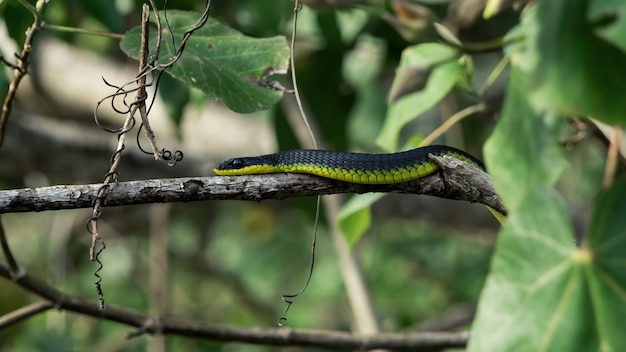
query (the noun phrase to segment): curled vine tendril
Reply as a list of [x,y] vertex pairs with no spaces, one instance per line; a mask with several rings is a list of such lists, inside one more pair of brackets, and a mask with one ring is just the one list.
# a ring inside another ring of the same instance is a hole
[[96,263],[100,266],[95,270],[94,275],[97,278],[95,282],[96,292],[98,296],[99,304],[99,310],[102,311],[105,309],[105,303],[104,296],[101,284],[102,278],[99,273],[103,267],[103,263],[99,259],[100,254],[106,249],[106,243],[100,239],[102,245],[96,254],[95,259]]
[[[142,39],[139,64],[139,74],[133,79],[121,85],[112,84],[103,77],[103,82],[109,87],[113,88],[115,92],[98,101],[93,112],[95,124],[106,132],[117,134],[118,144],[116,151],[111,156],[109,169],[95,199],[92,204],[92,215],[87,222],[87,229],[91,236],[90,260],[97,262],[99,266],[93,275],[97,278],[95,285],[100,304],[100,311],[106,307],[101,283],[103,278],[99,274],[104,265],[99,257],[107,245],[100,239],[97,228],[97,223],[102,214],[102,210],[112,183],[117,182],[119,174],[117,168],[121,159],[121,154],[125,149],[126,134],[136,126],[135,113],[139,110],[142,120],[140,127],[137,132],[137,143],[141,151],[146,152],[139,142],[139,136],[145,124],[147,134],[153,146],[153,153],[160,159],[165,160],[171,167],[183,160],[183,153],[179,151],[172,152],[165,149],[157,150],[154,135],[149,127],[148,115],[155,101],[156,94],[153,94],[146,109],[146,102],[148,95],[146,91],[147,86],[153,88],[155,93],[158,88],[158,84],[164,71],[174,65],[182,55],[186,43],[193,33],[202,27],[208,20],[210,0],[206,0],[205,9],[201,17],[192,28],[186,31],[174,55],[164,64],[155,65],[160,56],[162,36],[164,32],[161,26],[161,20],[155,2],[150,0],[151,11],[155,14],[155,20],[157,29],[156,44],[150,57],[148,58],[149,51],[148,44],[149,28],[148,21],[150,9],[147,5],[143,7],[142,16]],[[110,101],[112,111],[120,115],[127,115],[124,125],[120,128],[115,129],[103,126],[99,114],[101,104]],[[165,12],[165,19],[170,37],[174,45],[174,36]],[[135,99],[131,102],[128,96],[132,93],[136,93]],[[101,242],[101,248],[94,254],[97,242]],[[167,0],[164,5],[166,8]]]

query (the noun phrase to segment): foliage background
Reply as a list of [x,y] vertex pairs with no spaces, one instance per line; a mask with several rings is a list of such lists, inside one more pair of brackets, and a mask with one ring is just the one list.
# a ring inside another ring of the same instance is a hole
[[[607,13],[592,1],[579,8],[544,5],[538,15],[508,8],[487,21],[481,17],[485,4],[460,1],[427,1],[421,18],[394,13],[390,2],[380,1],[340,10],[314,11],[306,6],[300,17],[296,58],[301,94],[327,149],[378,152],[389,148],[376,143],[388,115],[387,98],[405,49],[414,43],[441,42],[428,24],[433,18],[447,26],[462,42],[479,43],[522,32],[525,40],[505,47],[513,67],[504,71],[483,96],[475,94],[504,55],[502,48],[471,54],[471,65],[460,65],[459,72],[468,76],[452,83],[456,87],[432,102],[439,102],[395,133],[397,147],[414,146],[453,113],[480,100],[488,107],[457,124],[436,142],[456,146],[480,157],[486,139],[485,160],[512,215],[506,238],[523,240],[499,243],[503,250],[523,251],[531,258],[537,251],[523,237],[531,231],[544,234],[559,233],[563,243],[585,235],[594,201],[601,190],[606,148],[601,139],[590,136],[566,149],[558,146],[577,132],[563,116],[593,115],[610,123],[623,123],[618,102],[622,86],[601,84],[624,75],[623,69],[609,70],[613,61],[589,55],[573,63],[551,48],[571,26],[581,25],[577,40],[569,42],[575,53],[597,38],[592,15]],[[107,210],[101,222],[108,246],[102,257],[106,301],[152,313],[165,309],[166,315],[245,326],[274,326],[284,308],[279,295],[298,291],[308,270],[314,199],[250,203],[236,202],[135,206]],[[388,195],[371,208],[372,226],[352,249],[362,264],[383,331],[403,331],[469,328],[494,254],[498,225],[483,207],[424,197]],[[131,70],[137,65],[118,49],[120,41],[49,29],[38,40],[29,83],[21,92],[0,163],[0,185],[4,189],[52,184],[99,183],[107,168],[114,137],[98,129],[92,121],[92,106],[105,95],[85,84],[102,85],[100,76],[110,77],[92,67],[114,67],[110,72]],[[129,179],[208,174],[212,165],[225,158],[301,147],[290,124],[293,108],[287,97],[269,110],[236,117],[217,102],[166,77],[155,118],[158,136],[169,147],[184,150],[186,161],[172,169],[154,162],[133,147],[123,162],[122,179]],[[89,239],[83,225],[90,212],[78,210],[36,214],[7,214],[3,216],[9,240],[22,265],[66,291],[93,298],[94,265],[87,258]],[[0,332],[0,344],[18,350],[118,350],[155,349],[155,338],[124,339],[128,327],[62,312],[49,312]],[[353,324],[336,258],[325,228],[321,227],[314,277],[306,294],[298,298],[288,315],[289,327],[350,330]],[[286,0],[212,1],[211,16],[251,37],[289,35],[293,5]],[[138,3],[127,1],[52,1],[45,18],[51,24],[121,33],[138,24]],[[557,312],[562,291],[558,285],[541,296],[554,298],[529,307],[530,317],[519,330],[532,335],[533,319],[551,322],[552,312],[579,317],[582,311]],[[31,17],[15,0],[0,3],[9,37],[20,44]],[[504,300],[492,281],[481,305],[494,308],[478,318],[477,331],[493,329],[488,320],[508,310],[516,302]],[[94,60],[88,75],[77,66],[59,78],[49,64],[58,60],[49,43],[72,54]],[[177,350],[233,350],[240,346],[166,337],[159,346]],[[4,280],[0,294],[0,312],[10,312],[34,299]],[[533,279],[533,273],[551,271],[550,260],[536,262],[547,266],[523,273],[497,256],[493,264],[511,271],[508,277]],[[494,341],[485,332],[470,349],[480,350],[497,342],[503,351],[516,343],[514,334],[502,334],[504,341]],[[602,42],[598,56],[621,58],[619,37],[604,30],[609,46]],[[562,259],[594,278],[577,248],[569,246]],[[531,68],[543,59],[563,63],[563,70]],[[562,340],[542,335],[545,349],[558,349]],[[168,256],[164,257],[155,248],[164,229]],[[178,1],[176,9],[199,10],[195,1]],[[614,350],[624,342],[615,337],[604,341]],[[594,331],[595,325],[591,323],[565,331]],[[614,286],[623,297],[624,280],[617,278]],[[598,101],[595,96],[606,97],[597,104],[574,104],[570,102]],[[545,316],[532,309],[546,303]],[[246,350],[272,350],[265,347],[245,346]],[[593,296],[585,283],[580,294]],[[120,123],[112,113],[106,123]],[[547,39],[535,33],[557,33]],[[549,220],[552,214],[560,215],[553,225]],[[602,207],[620,209],[607,201]],[[556,28],[541,27],[551,20]],[[569,78],[556,87],[552,82]],[[612,303],[623,307],[623,298]],[[66,86],[70,95],[60,95]],[[539,228],[523,228],[530,223]]]

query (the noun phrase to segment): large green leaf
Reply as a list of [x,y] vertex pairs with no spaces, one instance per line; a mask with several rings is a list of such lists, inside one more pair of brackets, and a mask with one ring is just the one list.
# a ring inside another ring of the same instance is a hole
[[[280,100],[283,92],[266,87],[265,76],[272,73],[286,73],[288,66],[289,48],[283,36],[259,39],[248,37],[210,18],[207,23],[190,38],[180,59],[167,73],[189,85],[200,89],[210,97],[222,99],[227,106],[234,111],[243,113],[267,109]],[[200,16],[200,13],[169,10],[167,14],[171,32],[165,27],[164,14],[160,12],[164,28],[164,32],[160,56],[158,63],[163,64],[168,62],[175,52],[171,38],[172,34],[177,45],[181,42],[184,32],[191,28]],[[120,43],[122,50],[131,57],[138,58],[141,32],[139,26],[128,32]],[[155,48],[156,36],[151,34],[150,47]]]
[[584,257],[588,262],[585,271],[588,282],[594,308],[594,318],[600,330],[603,343],[615,351],[626,351],[626,337],[622,331],[623,318],[626,314],[626,216],[626,180],[623,180],[603,194],[594,212],[588,235],[589,255]]
[[499,194],[510,211],[515,210],[516,206],[527,193],[538,187],[554,185],[565,168],[566,164],[559,150],[559,145],[557,139],[557,128],[562,119],[556,119],[544,114],[537,113],[528,102],[527,97],[528,85],[523,73],[514,65],[511,70],[507,91],[501,118],[492,135],[485,144],[484,155],[489,172],[494,181]]
[[594,25],[588,21],[588,12],[589,1],[552,0],[540,1],[528,11],[522,20],[523,31],[526,36],[525,53],[519,64],[529,76],[531,84],[527,92],[536,107],[550,110],[565,114],[574,114],[591,116],[611,124],[626,124],[626,98],[626,71],[623,66],[626,61],[626,53],[596,34]]
[[478,314],[472,329],[469,351],[626,351],[626,337],[620,327],[626,312],[626,259],[626,218],[622,217],[626,209],[626,183],[622,182],[608,192],[598,203],[589,233],[589,241],[576,248],[567,209],[555,191],[549,188],[537,188],[521,201],[516,212],[511,214],[501,234],[493,260],[491,273],[480,300]]
[[[399,81],[406,81],[426,79],[425,86],[420,90],[403,96],[390,105],[383,128],[377,140],[377,144],[387,151],[392,152],[397,150],[399,131],[408,123],[437,104],[454,86],[460,77],[461,71],[460,63],[456,60],[457,54],[453,48],[438,43],[429,43],[412,46],[404,50],[398,71],[394,80],[394,86],[397,86]],[[416,77],[414,73],[421,73],[428,77]]]

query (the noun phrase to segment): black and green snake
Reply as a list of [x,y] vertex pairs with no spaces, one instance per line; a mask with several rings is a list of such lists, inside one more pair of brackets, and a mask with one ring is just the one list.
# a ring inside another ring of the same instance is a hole
[[421,178],[433,173],[438,170],[438,166],[428,158],[429,154],[440,156],[451,156],[485,170],[482,162],[468,153],[452,147],[440,145],[432,145],[402,152],[386,154],[377,154],[342,152],[323,150],[294,150],[253,157],[243,157],[230,159],[217,165],[214,170],[215,174],[226,176],[256,174],[281,173],[299,173],[315,175],[340,181],[364,184],[388,184],[405,182]]

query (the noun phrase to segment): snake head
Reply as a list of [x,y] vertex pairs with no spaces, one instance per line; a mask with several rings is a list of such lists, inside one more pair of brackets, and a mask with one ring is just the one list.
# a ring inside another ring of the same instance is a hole
[[217,170],[235,170],[239,169],[244,168],[247,164],[244,159],[245,158],[233,158],[228,160],[227,160],[218,164],[215,168]]
[[223,176],[228,176],[271,173],[282,172],[283,170],[277,167],[275,161],[268,159],[268,156],[261,156],[257,157],[247,157],[233,158],[220,163],[214,168],[214,172],[218,175]]

